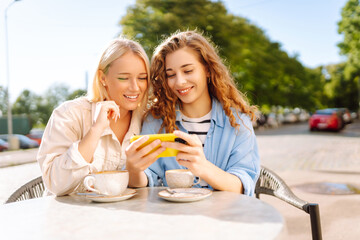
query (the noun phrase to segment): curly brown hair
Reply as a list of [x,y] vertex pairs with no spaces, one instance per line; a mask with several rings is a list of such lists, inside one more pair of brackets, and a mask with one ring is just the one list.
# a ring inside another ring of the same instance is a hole
[[163,117],[163,122],[159,131],[164,128],[168,132],[172,132],[178,128],[175,123],[176,119],[176,105],[181,105],[181,102],[168,86],[167,81],[165,61],[167,55],[180,49],[187,47],[196,51],[201,62],[210,71],[210,78],[208,84],[210,96],[214,97],[221,103],[226,114],[229,118],[230,123],[232,127],[239,129],[240,124],[238,124],[231,108],[235,109],[238,119],[240,112],[247,114],[252,120],[256,119],[255,113],[258,107],[250,105],[245,95],[238,90],[232,77],[218,54],[217,48],[205,37],[200,33],[196,31],[186,31],[184,32],[176,32],[161,43],[155,50],[151,61],[150,74],[150,79],[153,85],[153,93],[150,97],[150,108],[146,115],[150,114],[157,119]]

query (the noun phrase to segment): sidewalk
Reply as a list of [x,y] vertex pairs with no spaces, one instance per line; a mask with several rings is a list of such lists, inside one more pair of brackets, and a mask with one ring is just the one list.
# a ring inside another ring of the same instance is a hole
[[10,151],[0,152],[0,168],[13,166],[34,162],[36,162],[36,156],[38,151],[38,147],[33,149]]
[[[296,135],[276,135],[258,136],[259,149],[261,156],[262,165],[271,169],[277,173],[287,183],[291,189],[297,196],[306,201],[319,204],[323,240],[356,240],[360,238],[360,229],[358,226],[360,222],[360,121],[358,120],[353,124],[346,127],[346,134],[342,132],[338,134],[326,133],[315,133],[309,134],[307,130]],[[263,195],[261,199],[278,209],[284,218],[284,228],[277,240],[296,240],[311,239],[311,235],[310,218],[308,214],[274,197]],[[357,188],[357,194],[348,194],[336,195],[339,191],[334,191],[332,195],[319,190],[322,183],[345,184],[350,184]],[[312,189],[309,186],[300,188],[306,184],[317,184],[318,188]],[[317,193],[311,192],[311,190],[318,190]]]
[[[306,201],[319,204],[320,210],[322,232],[324,240],[355,240],[360,238],[360,229],[358,226],[360,222],[360,194],[339,195],[331,194],[333,195],[312,193],[299,188],[303,183],[321,183],[325,182],[338,183],[347,183],[355,185],[360,188],[360,173],[321,172],[322,171],[282,171],[276,173],[282,177],[296,195]],[[283,215],[285,223],[283,230],[277,240],[296,240],[311,239],[311,233],[310,218],[308,214],[274,197],[264,195],[260,195],[260,199],[266,202],[273,206]]]

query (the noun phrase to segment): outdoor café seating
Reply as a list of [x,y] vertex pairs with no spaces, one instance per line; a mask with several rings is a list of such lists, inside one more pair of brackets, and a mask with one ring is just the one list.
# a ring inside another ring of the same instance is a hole
[[284,181],[284,180],[271,170],[264,167],[261,167],[260,175],[256,185],[255,192],[256,197],[260,199],[260,194],[264,194],[274,196],[304,211],[310,215],[311,227],[312,235],[312,239],[317,240],[321,240],[322,238],[320,218],[319,209],[319,205],[316,203],[309,203],[301,199],[295,195]]
[[5,203],[10,203],[18,201],[22,201],[24,200],[42,197],[43,194],[45,190],[45,187],[41,175],[25,184],[15,191],[8,199]]
[[[312,234],[312,239],[322,239],[320,220],[319,209],[318,204],[314,203],[309,203],[297,197],[290,189],[287,185],[280,177],[270,170],[264,167],[262,167],[260,172],[260,176],[257,182],[255,192],[256,197],[259,198],[259,194],[265,194],[269,195],[274,196],[304,211],[310,215]],[[11,203],[24,200],[42,197],[45,187],[42,180],[41,176],[32,180],[21,187],[12,194],[6,202],[7,203]],[[144,194],[148,195],[149,193]]]

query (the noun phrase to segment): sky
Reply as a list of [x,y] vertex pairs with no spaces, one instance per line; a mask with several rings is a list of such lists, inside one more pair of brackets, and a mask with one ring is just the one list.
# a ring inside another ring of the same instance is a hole
[[[0,86],[9,87],[11,100],[13,103],[23,90],[27,89],[40,95],[45,93],[48,88],[56,83],[67,85],[71,91],[86,87],[86,81],[91,83],[96,66],[104,47],[122,31],[118,23],[125,14],[128,6],[134,4],[136,0],[25,0],[17,1],[8,8],[7,7],[14,0],[0,0]],[[337,33],[337,23],[341,18],[341,10],[347,0],[223,0],[225,5],[229,12],[235,15],[247,18],[252,23],[261,28],[271,41],[279,42],[283,50],[292,56],[297,55],[299,60],[304,66],[313,67],[344,61],[344,56],[340,56],[337,44],[342,40],[342,36]],[[5,8],[7,9],[8,48],[5,42]],[[9,77],[7,77],[6,70],[7,62],[9,63]],[[10,60],[6,62],[6,49]]]

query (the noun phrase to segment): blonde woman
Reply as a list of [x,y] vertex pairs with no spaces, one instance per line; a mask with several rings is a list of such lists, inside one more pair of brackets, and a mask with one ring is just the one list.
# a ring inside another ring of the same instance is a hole
[[94,172],[109,170],[117,170],[126,168],[126,160],[125,149],[129,144],[130,137],[135,134],[139,135],[144,106],[147,101],[149,80],[149,60],[143,48],[136,42],[123,38],[119,38],[112,41],[105,50],[100,59],[92,85],[89,89],[87,96],[63,103],[53,111],[45,130],[42,142],[37,157],[42,171],[44,184],[50,192],[59,196],[76,191],[81,191],[80,184],[85,176]]
[[[166,142],[161,143],[162,148],[171,147],[180,151],[176,157],[154,159],[148,162],[149,168],[142,173],[142,184],[152,186],[167,185],[165,177],[165,170],[186,168],[203,180],[199,187],[243,193],[247,195],[253,195],[255,186],[260,170],[260,164],[256,139],[250,120],[255,120],[256,107],[249,104],[245,96],[238,91],[229,72],[218,55],[216,50],[208,40],[198,32],[192,31],[175,33],[160,44],[155,50],[151,64],[151,79],[154,89],[154,94],[152,104],[142,128],[142,134],[148,134],[166,132],[172,132],[187,142],[187,144]],[[126,150],[129,155],[140,157],[147,153],[142,150],[135,150],[147,139],[139,139]]]

